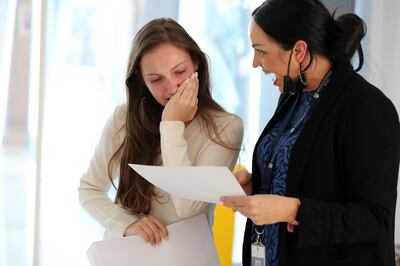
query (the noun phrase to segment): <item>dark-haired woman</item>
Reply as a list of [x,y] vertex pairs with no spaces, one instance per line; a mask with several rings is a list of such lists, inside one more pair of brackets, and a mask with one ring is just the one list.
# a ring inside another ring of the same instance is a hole
[[[232,170],[236,162],[242,141],[243,129],[241,120],[236,116],[226,112],[211,97],[209,72],[207,58],[195,42],[179,24],[172,20],[161,18],[149,22],[137,33],[132,46],[126,79],[127,93],[127,104],[117,107],[105,126],[102,136],[86,173],[81,178],[79,192],[80,202],[90,215],[106,229],[106,238],[138,235],[151,244],[158,244],[163,239],[168,239],[167,225],[199,213],[206,213],[210,219],[213,208],[212,204],[178,198],[165,192],[149,183],[130,168],[129,163],[172,166],[216,165],[227,166]],[[108,192],[116,177],[118,181],[115,203],[108,196]]]
[[[394,265],[394,223],[400,150],[400,128],[398,115],[391,101],[379,90],[355,72],[362,68],[363,60],[361,41],[365,33],[364,22],[355,14],[346,14],[336,18],[317,0],[267,0],[253,12],[250,30],[250,37],[254,51],[253,66],[262,68],[265,73],[273,73],[276,77],[274,83],[282,93],[275,114],[262,132],[254,150],[252,173],[240,172],[238,179],[251,195],[242,197],[225,197],[221,199],[224,203],[248,217],[243,244],[243,265],[288,265],[377,266]],[[357,50],[359,57],[357,70],[353,70],[351,60]]]

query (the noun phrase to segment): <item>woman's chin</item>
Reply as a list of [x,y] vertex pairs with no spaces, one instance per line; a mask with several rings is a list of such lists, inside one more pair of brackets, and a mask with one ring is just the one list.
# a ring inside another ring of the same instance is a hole
[[275,81],[273,84],[281,93],[283,92],[283,88],[282,84],[279,83]]

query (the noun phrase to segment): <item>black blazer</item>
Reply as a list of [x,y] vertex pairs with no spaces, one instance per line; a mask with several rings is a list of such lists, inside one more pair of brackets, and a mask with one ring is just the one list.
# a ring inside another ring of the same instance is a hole
[[[304,126],[293,148],[288,169],[286,195],[290,197],[298,197],[301,201],[297,219],[299,223],[294,233],[287,232],[285,223],[280,226],[279,245],[279,265],[298,266],[308,265],[333,266],[394,266],[394,228],[396,197],[400,150],[400,130],[399,119],[393,104],[384,94],[353,71],[352,66],[347,63],[339,63],[334,68],[331,80],[314,111]],[[283,94],[279,102],[277,111],[262,133],[253,151],[256,152],[260,140],[269,131],[291,103],[291,95]],[[243,245],[243,264],[248,266],[250,261],[251,229],[251,222],[248,218]],[[260,185],[260,174],[254,152],[252,173],[254,194],[258,192]]]

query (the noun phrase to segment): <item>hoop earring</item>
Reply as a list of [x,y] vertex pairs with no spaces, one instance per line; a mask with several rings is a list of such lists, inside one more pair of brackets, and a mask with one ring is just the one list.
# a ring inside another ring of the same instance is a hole
[[299,69],[299,79],[302,85],[305,86],[307,85],[307,80],[304,72],[301,71],[301,69]]

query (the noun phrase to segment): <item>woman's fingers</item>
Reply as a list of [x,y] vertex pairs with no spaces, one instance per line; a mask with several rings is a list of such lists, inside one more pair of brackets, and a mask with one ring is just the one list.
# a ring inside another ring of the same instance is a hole
[[136,234],[140,236],[144,239],[146,243],[152,243],[152,233],[150,229],[143,223],[139,223],[136,229]]
[[224,203],[224,204],[230,207],[235,207],[236,210],[239,207],[245,207],[248,203],[248,198],[252,196],[224,196],[219,199]]
[[178,86],[177,92],[173,95],[177,98],[181,97],[183,95],[188,93],[188,91],[190,91],[193,86],[194,81],[198,80],[197,79],[197,71],[190,76],[190,77],[183,81],[179,87]]
[[160,231],[158,227],[150,217],[144,217],[147,219],[146,223],[147,227],[151,230],[151,239],[152,244],[158,244],[161,240],[161,236]]
[[251,219],[256,225],[269,224],[280,222],[288,222],[293,224],[297,223],[296,219],[300,204],[300,199],[283,196],[268,194],[260,194],[251,196],[221,197],[221,201],[227,206],[242,213],[245,216]]
[[179,86],[177,91],[171,98],[165,107],[162,116],[162,121],[179,121],[186,122],[191,121],[194,117],[197,111],[197,103],[198,85],[197,74],[193,74],[190,78],[185,81]]
[[161,242],[161,241],[163,237],[166,241],[168,238],[168,232],[164,224],[156,218],[153,216],[145,216],[139,221],[138,222],[136,229],[136,234],[141,236],[145,241],[153,245],[158,244]]
[[251,177],[252,177],[250,173],[246,170],[241,170],[235,175],[240,185],[244,186],[250,183],[252,179]]
[[252,175],[246,170],[242,170],[235,174],[235,176],[240,185],[247,195],[251,195],[252,193]]
[[254,204],[255,199],[254,196],[224,196],[219,199],[222,201],[224,205],[231,208],[235,211],[237,211],[249,218],[252,218],[255,212],[255,202]]
[[181,83],[181,84],[178,88],[176,93],[175,93],[171,99],[174,98],[179,98],[183,93],[188,85],[190,81],[190,78],[187,79]]
[[154,224],[158,227],[159,231],[160,232],[162,237],[166,240],[168,240],[168,231],[165,225],[155,217],[153,216],[149,216],[149,218],[153,220]]
[[198,91],[198,85],[197,72],[195,72],[191,77],[189,82],[186,87],[181,96],[182,96],[189,101],[189,102],[194,103],[197,101]]

